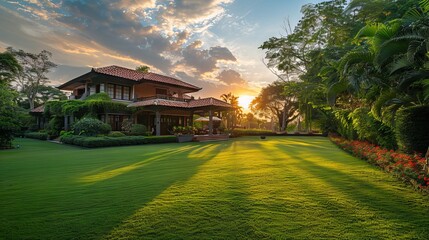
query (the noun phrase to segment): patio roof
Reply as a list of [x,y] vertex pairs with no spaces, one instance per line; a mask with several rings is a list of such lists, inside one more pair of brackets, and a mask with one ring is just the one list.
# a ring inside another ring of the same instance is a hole
[[197,99],[186,101],[175,101],[163,99],[153,99],[136,102],[129,104],[128,107],[146,107],[157,108],[161,107],[174,108],[189,109],[189,110],[205,108],[210,107],[226,109],[231,109],[232,107],[231,105],[221,100],[210,97],[211,98]]

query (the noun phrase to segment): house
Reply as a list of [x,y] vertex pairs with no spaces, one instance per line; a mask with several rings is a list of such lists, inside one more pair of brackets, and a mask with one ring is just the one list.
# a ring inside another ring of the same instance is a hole
[[[118,66],[106,66],[108,67],[94,68],[89,72],[73,79],[57,87],[61,90],[72,91],[71,99],[78,99],[83,100],[90,95],[103,92],[107,93],[113,101],[121,102],[125,104],[130,108],[135,108],[138,110],[133,114],[128,114],[111,112],[99,113],[99,119],[111,125],[112,130],[121,130],[122,120],[129,119],[133,119],[133,122],[145,125],[157,135],[162,135],[171,134],[172,126],[191,126],[193,123],[193,118],[194,114],[201,115],[208,115],[211,120],[215,116],[221,117],[221,112],[232,110],[232,106],[225,102],[215,98],[210,98],[195,99],[187,95],[201,90],[201,88],[185,82],[178,79],[150,72],[146,73]],[[75,117],[70,116],[65,116],[64,129],[68,129]],[[213,121],[209,121],[209,133],[213,134]],[[34,110],[40,113],[44,110],[39,108]]]

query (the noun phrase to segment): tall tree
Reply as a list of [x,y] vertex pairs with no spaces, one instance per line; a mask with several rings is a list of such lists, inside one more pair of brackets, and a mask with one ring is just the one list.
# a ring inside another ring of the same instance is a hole
[[5,81],[9,83],[14,80],[15,77],[19,74],[22,69],[21,65],[19,64],[17,60],[12,54],[8,52],[3,52],[5,53],[0,53],[0,81]]
[[262,89],[258,96],[252,101],[251,105],[251,109],[256,112],[263,113],[267,116],[277,118],[280,125],[280,131],[285,131],[289,123],[298,117],[298,104],[295,96],[289,95],[285,95],[284,92],[285,83],[281,81],[276,81]]
[[49,51],[43,50],[39,54],[28,53],[22,50],[16,50],[11,47],[7,47],[7,51],[15,56],[23,69],[15,80],[18,86],[18,90],[25,96],[29,103],[30,109],[34,109],[36,99],[39,93],[41,86],[46,85],[49,81],[46,75],[51,69],[58,66],[49,59],[53,56]]
[[9,84],[16,74],[18,74],[21,68],[16,59],[9,53],[0,53],[0,148],[5,147],[9,147],[13,138],[13,133],[19,130],[19,125],[17,115],[16,117],[17,108],[15,100],[18,94],[11,88]]

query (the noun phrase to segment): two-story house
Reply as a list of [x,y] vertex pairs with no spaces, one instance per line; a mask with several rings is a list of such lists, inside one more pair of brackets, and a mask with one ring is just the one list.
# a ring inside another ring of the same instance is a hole
[[111,125],[113,130],[120,130],[123,119],[131,118],[137,123],[145,125],[157,135],[171,134],[171,130],[173,126],[188,126],[192,124],[194,114],[209,116],[209,133],[213,133],[213,124],[212,117],[219,116],[221,111],[228,111],[232,109],[231,105],[218,99],[210,98],[195,99],[187,95],[201,90],[201,88],[185,82],[178,79],[150,72],[146,73],[118,66],[106,66],[108,67],[94,68],[89,72],[73,79],[57,87],[61,90],[72,91],[71,99],[79,99],[83,100],[88,96],[97,93],[106,92],[114,101],[125,102],[130,108],[138,107],[139,111],[132,115],[113,113],[105,113],[100,115],[99,119]]

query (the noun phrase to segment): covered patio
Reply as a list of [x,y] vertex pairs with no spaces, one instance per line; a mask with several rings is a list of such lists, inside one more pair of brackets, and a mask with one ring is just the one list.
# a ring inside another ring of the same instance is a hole
[[[148,126],[149,130],[154,126],[154,135],[158,136],[166,134],[171,134],[169,128],[176,126],[193,126],[193,117],[195,114],[201,116],[208,115],[207,119],[208,125],[208,135],[212,136],[214,132],[214,122],[221,118],[221,112],[229,111],[232,110],[232,106],[225,102],[214,98],[194,99],[180,101],[176,101],[158,98],[154,99],[149,99],[132,103],[127,106],[130,107],[139,108],[136,114],[136,122],[144,124]],[[141,116],[139,120],[139,115]]]

